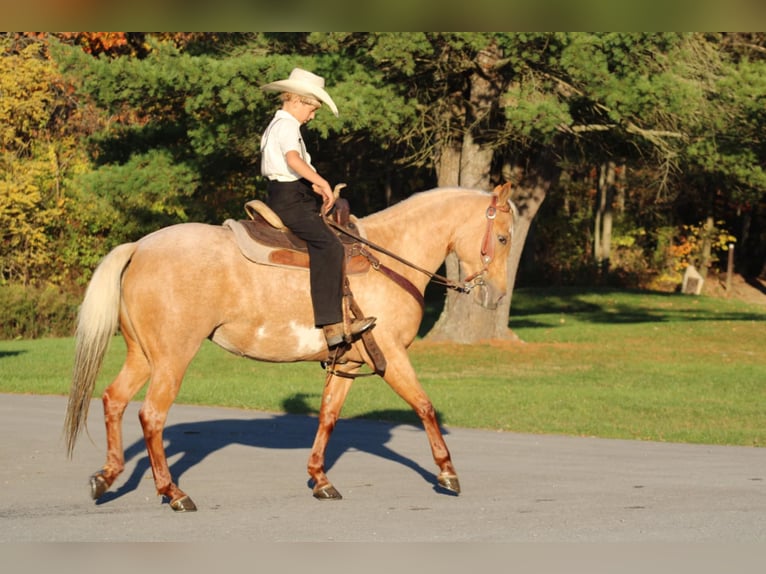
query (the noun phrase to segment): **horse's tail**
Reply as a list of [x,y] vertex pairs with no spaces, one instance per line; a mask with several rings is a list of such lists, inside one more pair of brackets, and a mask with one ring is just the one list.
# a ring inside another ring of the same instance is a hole
[[75,336],[76,341],[75,360],[64,428],[67,452],[71,459],[79,433],[86,424],[89,405],[99,372],[112,337],[118,327],[121,291],[121,279],[123,271],[136,249],[136,243],[126,243],[114,248],[102,261],[96,269],[89,284],[79,311]]

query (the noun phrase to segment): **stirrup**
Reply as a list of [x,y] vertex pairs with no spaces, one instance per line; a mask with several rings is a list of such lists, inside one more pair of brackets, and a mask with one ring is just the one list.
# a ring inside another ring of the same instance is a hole
[[376,320],[375,316],[366,318],[358,319],[351,322],[348,326],[343,322],[323,326],[323,330],[328,347],[332,348],[344,343],[350,343],[374,326]]

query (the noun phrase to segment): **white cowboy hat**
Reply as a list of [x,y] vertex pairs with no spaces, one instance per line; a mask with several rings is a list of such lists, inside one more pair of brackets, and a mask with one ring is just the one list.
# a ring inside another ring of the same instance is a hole
[[338,110],[330,95],[324,90],[325,82],[324,78],[307,71],[300,68],[294,68],[291,72],[288,79],[272,82],[261,87],[264,91],[287,92],[303,96],[311,96],[327,104],[337,118]]

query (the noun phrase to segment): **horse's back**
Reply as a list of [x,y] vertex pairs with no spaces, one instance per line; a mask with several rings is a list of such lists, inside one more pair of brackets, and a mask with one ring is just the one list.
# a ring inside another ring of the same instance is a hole
[[153,232],[145,236],[138,241],[138,250],[149,249],[171,251],[190,249],[198,249],[202,246],[217,250],[225,250],[232,246],[231,234],[228,229],[222,226],[193,222],[172,225]]

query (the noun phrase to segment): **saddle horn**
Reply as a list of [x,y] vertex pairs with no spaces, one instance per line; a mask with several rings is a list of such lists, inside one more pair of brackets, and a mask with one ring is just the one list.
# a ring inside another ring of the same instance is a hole
[[333,192],[334,198],[337,200],[339,198],[341,190],[346,187],[347,187],[347,183],[339,183],[335,185]]

